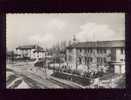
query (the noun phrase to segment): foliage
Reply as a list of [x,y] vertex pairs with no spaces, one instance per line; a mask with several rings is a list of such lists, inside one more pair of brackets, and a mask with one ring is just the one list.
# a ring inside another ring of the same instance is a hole
[[73,75],[70,74],[58,72],[54,72],[52,75],[52,76],[63,79],[71,81],[77,83],[81,85],[86,86],[91,84],[91,80],[88,78],[83,78],[79,76],[74,75],[72,74]]

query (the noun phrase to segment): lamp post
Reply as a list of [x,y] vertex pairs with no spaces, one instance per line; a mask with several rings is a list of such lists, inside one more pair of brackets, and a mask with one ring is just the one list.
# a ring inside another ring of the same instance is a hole
[[46,56],[45,59],[45,68],[44,66],[45,72],[45,78],[47,79],[48,78],[47,75],[47,68],[48,64]]

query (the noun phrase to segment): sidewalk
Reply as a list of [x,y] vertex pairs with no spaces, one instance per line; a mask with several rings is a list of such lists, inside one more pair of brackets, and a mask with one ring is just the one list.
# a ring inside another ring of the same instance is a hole
[[19,68],[19,66],[17,69],[13,67],[7,67],[10,69],[14,71],[18,74],[23,77],[26,77],[33,80],[35,83],[36,84],[40,86],[40,87],[46,89],[44,88],[48,89],[46,88],[52,89],[56,89],[54,88],[58,89],[56,88],[63,88],[58,85],[53,83],[46,79],[45,79],[43,75],[44,75],[44,73],[40,75],[37,74],[28,69],[29,70],[24,70]]
[[[76,83],[66,80],[54,77],[50,75],[47,75],[49,81],[50,80],[54,80],[59,84],[57,85],[61,84],[66,85],[72,88],[86,88]],[[41,77],[45,78],[44,75],[46,74],[38,69],[36,71],[36,68],[31,69],[33,70],[29,69],[28,71],[35,74],[40,76]]]
[[[29,73],[28,73],[28,77],[33,79],[33,80],[37,81],[38,83],[43,84],[46,88],[50,88],[50,89],[58,89],[58,88],[63,88],[60,86],[56,84],[53,83],[48,80],[48,77],[45,77],[45,73],[42,72],[42,71],[39,70],[37,72],[35,72],[32,70],[29,69],[29,70],[27,70]],[[29,74],[30,73],[30,74]]]

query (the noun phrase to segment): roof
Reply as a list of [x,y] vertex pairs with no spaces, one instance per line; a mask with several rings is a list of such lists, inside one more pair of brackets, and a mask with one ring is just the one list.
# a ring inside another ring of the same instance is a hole
[[7,56],[18,56],[18,54],[16,54],[12,51],[8,51],[7,54]]
[[34,51],[32,52],[47,52],[45,50],[41,50],[38,49]]
[[38,49],[43,50],[43,48],[37,45],[23,45],[16,48],[17,49]]
[[125,40],[114,40],[112,41],[98,41],[92,42],[94,41],[83,42],[79,42],[71,45],[66,48],[89,48],[102,47],[125,47]]

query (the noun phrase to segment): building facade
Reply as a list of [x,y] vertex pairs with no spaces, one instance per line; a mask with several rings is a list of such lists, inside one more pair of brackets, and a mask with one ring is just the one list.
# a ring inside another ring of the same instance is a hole
[[92,68],[93,66],[97,68],[100,66],[109,66],[113,67],[115,73],[125,73],[125,41],[123,40],[117,40],[113,41],[105,41],[89,42],[82,42],[74,43],[66,48],[66,59],[67,63],[76,69],[80,65],[85,65],[89,68]]
[[15,49],[15,53],[19,55],[18,57],[17,55],[17,58],[21,58],[28,57],[30,59],[40,59],[45,57],[47,53],[48,52],[41,47],[37,45],[22,45],[24,46],[20,46]]

